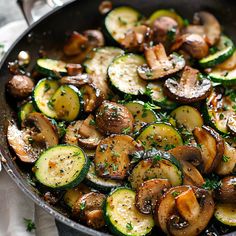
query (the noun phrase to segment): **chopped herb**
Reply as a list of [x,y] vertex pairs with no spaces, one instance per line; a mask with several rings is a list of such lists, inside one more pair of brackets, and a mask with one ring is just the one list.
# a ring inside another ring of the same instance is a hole
[[168,40],[172,42],[175,38],[176,34],[176,28],[172,27],[169,31],[168,29],[167,36]]
[[172,195],[175,197],[177,197],[180,193],[178,191],[174,191],[173,193],[172,191]]
[[118,17],[118,21],[119,19],[120,24],[125,25],[127,25],[127,22],[120,17]]
[[29,135],[28,140],[29,144],[33,144],[34,142],[33,138],[30,136]]
[[131,128],[129,127],[124,128],[122,130],[122,134],[129,134],[131,132]]
[[153,73],[151,69],[146,69],[145,74],[148,78],[151,78],[153,75]]
[[160,121],[165,122],[169,122],[170,116],[165,112],[158,112],[158,114]]
[[36,229],[35,223],[30,219],[28,219],[24,218],[24,222],[26,227],[26,231],[31,232],[31,231]]
[[139,162],[142,158],[144,154],[144,151],[137,151],[135,152],[130,155],[131,159],[131,163],[133,163],[131,164]]
[[222,159],[224,163],[225,161],[225,163],[229,161],[230,157],[229,157],[225,155],[223,155]]
[[120,157],[120,154],[118,152],[114,151],[112,151],[112,156],[116,157]]
[[156,164],[158,164],[156,163],[162,159],[161,156],[157,155],[156,154],[153,158],[152,156],[154,166]]
[[118,169],[118,165],[116,165],[113,163],[112,162],[112,167],[113,171],[119,170]]
[[220,120],[223,120],[224,118],[224,114],[222,113],[221,112],[219,116]]
[[144,95],[151,96],[153,92],[152,89],[151,89],[147,87],[146,88],[144,94]]
[[81,155],[81,152],[74,152],[72,156],[77,156]]
[[64,121],[60,122],[57,124],[57,127],[59,135],[60,138],[64,136],[66,133],[66,126]]
[[200,148],[202,147],[202,144],[198,143],[197,142],[197,147]]
[[188,19],[184,18],[186,19],[183,19],[183,25],[186,26],[184,27],[189,26],[189,24],[190,24]]
[[218,50],[218,48],[214,46],[209,49],[210,54],[215,54]]
[[51,99],[53,100],[49,100],[47,104],[50,109],[53,110],[54,110],[54,104],[53,104],[55,100]]
[[143,111],[149,110],[153,110],[160,109],[160,107],[155,105],[155,104],[149,102],[145,102],[147,103],[144,103],[143,109],[145,110]]
[[165,152],[166,151],[170,150],[176,147],[174,144],[166,144],[164,148]]
[[86,207],[86,202],[84,201],[85,202],[81,202],[80,205],[80,210],[83,211]]
[[235,113],[236,111],[236,105],[233,105],[232,108],[234,111]]
[[133,229],[132,223],[130,222],[126,224],[127,231],[128,229],[129,231]]
[[206,189],[207,190],[212,190],[217,189],[220,185],[219,177],[213,174],[209,177],[211,178],[207,178],[206,177],[205,182],[202,186],[202,188]]
[[123,104],[124,104],[129,101],[132,100],[132,95],[130,94],[126,94],[125,93],[124,98],[123,100],[118,100],[118,103]]
[[91,119],[89,123],[89,125],[93,126],[97,124],[96,123],[94,119]]

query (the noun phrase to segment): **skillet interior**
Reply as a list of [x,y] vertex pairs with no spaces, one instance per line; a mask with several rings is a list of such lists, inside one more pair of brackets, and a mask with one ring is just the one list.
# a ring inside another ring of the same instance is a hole
[[[79,230],[82,233],[79,235],[104,235],[104,234],[81,225],[70,220],[61,214],[53,207],[44,202],[40,197],[36,189],[27,182],[27,176],[24,170],[17,165],[12,159],[13,157],[9,151],[5,135],[8,122],[14,115],[13,109],[9,104],[11,103],[5,95],[5,85],[8,79],[9,75],[7,67],[7,63],[16,59],[19,51],[24,50],[29,51],[32,58],[31,66],[35,64],[35,60],[38,56],[38,50],[42,47],[48,49],[60,48],[65,39],[66,33],[75,30],[80,31],[101,25],[102,19],[97,10],[100,0],[82,0],[78,1],[73,1],[63,7],[56,10],[44,17],[39,21],[32,25],[17,41],[7,53],[0,66],[0,124],[0,145],[1,153],[7,161],[4,166],[10,175],[22,190],[39,205],[59,220],[75,229]],[[228,0],[224,1],[220,0],[156,0],[113,0],[114,5],[131,5],[147,15],[147,16],[155,10],[159,8],[173,8],[183,16],[191,20],[193,13],[200,10],[207,10],[211,12],[217,17],[224,28],[224,32],[232,38],[236,43],[236,33],[235,29],[236,25],[236,5],[234,0]]]

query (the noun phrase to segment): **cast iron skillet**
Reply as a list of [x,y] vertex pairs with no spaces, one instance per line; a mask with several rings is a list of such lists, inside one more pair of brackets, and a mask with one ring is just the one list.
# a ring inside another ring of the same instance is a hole
[[[101,25],[102,19],[98,11],[98,6],[101,0],[77,0],[69,3],[53,11],[45,16],[37,22],[32,25],[23,33],[9,50],[0,64],[0,148],[1,154],[6,160],[4,166],[6,170],[22,191],[40,206],[51,214],[58,220],[79,231],[81,235],[109,235],[91,229],[85,226],[79,224],[71,220],[62,214],[60,210],[48,204],[40,198],[38,191],[27,182],[27,173],[12,160],[12,156],[8,147],[5,134],[8,121],[12,119],[14,113],[10,103],[9,98],[5,96],[5,85],[9,77],[9,73],[7,67],[7,62],[16,60],[19,51],[24,50],[29,51],[32,59],[31,64],[31,68],[35,63],[39,49],[43,48],[48,49],[54,49],[59,48],[65,42],[66,33],[74,30],[81,31],[91,28],[95,28]],[[174,8],[184,17],[191,19],[194,12],[201,10],[207,10],[213,13],[219,20],[224,29],[224,32],[232,38],[236,43],[236,33],[235,29],[236,25],[236,5],[234,0],[145,0],[112,0],[114,6],[121,5],[131,5],[147,15],[147,16],[155,10],[159,8]],[[233,236],[236,232],[231,234]]]

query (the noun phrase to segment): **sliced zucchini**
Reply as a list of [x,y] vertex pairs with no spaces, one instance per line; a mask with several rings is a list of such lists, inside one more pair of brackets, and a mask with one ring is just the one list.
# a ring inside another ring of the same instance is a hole
[[19,112],[18,111],[18,116],[20,124],[22,124],[23,121],[27,118],[29,114],[36,111],[35,109],[32,101],[30,101],[21,106]]
[[153,156],[143,160],[138,163],[132,171],[131,176],[130,174],[129,180],[133,189],[137,189],[143,182],[150,179],[154,179],[158,178],[163,179],[168,179],[170,182],[172,186],[177,186],[182,184],[182,173],[180,163],[169,153],[161,151],[156,151],[154,156],[153,154]]
[[108,99],[110,92],[110,90],[107,81],[107,70],[109,65],[110,65],[114,58],[124,53],[124,51],[119,48],[113,47],[102,47],[92,51],[90,55],[89,53],[89,57],[83,64],[87,73],[92,77],[92,80],[95,85],[102,93],[105,97],[107,99]]
[[39,159],[35,162],[35,175],[37,180],[42,184],[48,187],[55,188],[65,189],[74,187],[80,183],[85,177],[89,169],[89,161],[82,149],[76,146],[68,145],[58,145],[48,149],[40,155]]
[[79,198],[80,198],[85,194],[90,192],[90,191],[89,187],[88,187],[82,183],[77,186],[73,188],[67,190],[63,198],[64,201],[69,208],[73,208],[74,204],[76,203]]
[[159,80],[154,82],[149,82],[147,86],[147,90],[148,88],[151,92],[149,96],[156,104],[164,109],[169,109],[171,110],[177,107],[177,103],[171,100],[164,94],[163,87],[164,82]]
[[227,37],[222,35],[219,42],[216,46],[217,50],[217,52],[206,57],[200,60],[199,63],[203,68],[206,68],[213,67],[223,62],[231,56],[234,52],[234,45],[231,39]]
[[112,189],[118,187],[120,187],[122,184],[123,183],[117,180],[105,179],[100,177],[96,174],[95,167],[93,162],[91,162],[91,164],[85,180],[87,185],[88,185],[93,188],[99,190],[99,191],[108,192]]
[[33,96],[34,102],[38,110],[40,111],[47,116],[51,118],[56,118],[56,112],[49,107],[48,104],[48,103],[53,95],[57,90],[59,87],[59,83],[57,80],[43,79],[37,83],[33,92]]
[[134,124],[134,133],[137,133],[145,124],[152,123],[156,121],[158,121],[158,117],[155,112],[151,109],[147,109],[145,106],[145,103],[141,101],[131,101],[125,104],[125,105],[132,114],[134,118],[135,123]]
[[110,79],[111,84],[119,91],[127,94],[136,95],[142,94],[145,92],[147,83],[139,77],[138,73],[137,72],[137,68],[145,63],[145,59],[142,56],[135,54],[128,53],[130,54],[123,55],[114,59],[114,60],[108,69],[108,75]]
[[108,197],[105,204],[105,219],[107,224],[110,229],[115,235],[124,236],[132,235],[133,236],[142,236],[150,233],[154,225],[154,221],[152,215],[145,215],[139,212],[135,206],[135,192],[130,189],[126,188],[118,188],[111,193]]
[[196,127],[202,127],[203,123],[203,119],[199,111],[195,108],[190,106],[185,105],[177,108],[173,111],[172,111],[170,115],[176,120],[177,126],[181,127],[185,127],[187,130],[191,132]]
[[218,221],[219,220],[222,223],[226,225],[232,226],[236,226],[236,204],[224,203],[218,203],[216,206],[214,215]]
[[153,24],[153,22],[157,19],[161,17],[168,17],[172,18],[177,22],[179,27],[182,28],[184,26],[184,22],[183,18],[179,15],[172,9],[161,9],[159,10],[158,10],[153,13],[152,14],[149,18],[148,20],[149,24]]
[[56,78],[67,74],[66,65],[66,63],[62,61],[58,60],[48,59],[42,58],[44,59],[38,59],[36,65],[36,70],[43,75],[50,77],[56,77]]
[[221,133],[227,134],[228,133],[228,129],[227,125],[228,119],[234,115],[235,113],[234,108],[236,105],[236,101],[233,100],[231,95],[225,95],[223,89],[219,87],[215,87],[208,98],[207,98],[205,107],[203,113],[204,111],[205,118],[212,127],[213,127]]
[[104,138],[97,147],[94,162],[97,174],[102,177],[114,179],[118,179],[122,180],[126,177],[130,166],[130,162],[129,155],[137,150],[138,145],[133,138],[127,135],[117,135]]
[[116,8],[110,12],[108,14],[105,19],[105,23],[104,21],[106,31],[112,40],[113,41],[120,43],[125,37],[126,32],[131,29],[135,26],[137,26],[142,18],[142,15],[136,10],[130,7],[126,6],[122,6]]
[[81,96],[80,92],[75,86],[71,85],[61,85],[57,90],[51,98],[48,103],[48,106],[55,112],[56,116],[55,118],[60,120],[71,121],[75,120],[78,116],[81,110]]
[[183,142],[181,137],[177,130],[170,125],[165,123],[155,123],[146,126],[141,130],[139,135],[136,140],[141,142],[144,148],[148,149],[152,147],[157,148],[163,150],[168,146],[170,145],[175,146],[183,145]]

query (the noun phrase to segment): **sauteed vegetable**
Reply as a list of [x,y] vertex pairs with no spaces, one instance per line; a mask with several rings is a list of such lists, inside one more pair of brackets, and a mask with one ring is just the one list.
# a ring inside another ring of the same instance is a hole
[[105,13],[102,30],[90,29],[83,32],[72,32],[62,48],[63,56],[59,58],[52,58],[46,51],[37,60],[33,71],[28,71],[30,55],[24,52],[28,59],[9,63],[10,78],[6,86],[8,96],[15,100],[18,111],[18,120],[10,121],[7,132],[8,143],[21,163],[29,172],[31,180],[46,201],[54,205],[60,205],[72,219],[93,228],[119,235],[133,235],[138,236],[149,234],[183,235],[187,236],[221,234],[235,230],[236,224],[236,78],[236,56],[234,43],[223,31],[221,25],[213,14],[204,11],[196,12],[191,20],[184,19],[173,10],[165,9],[158,9],[149,17],[128,6],[122,6],[112,9],[111,3],[103,2],[99,9],[101,13]]

